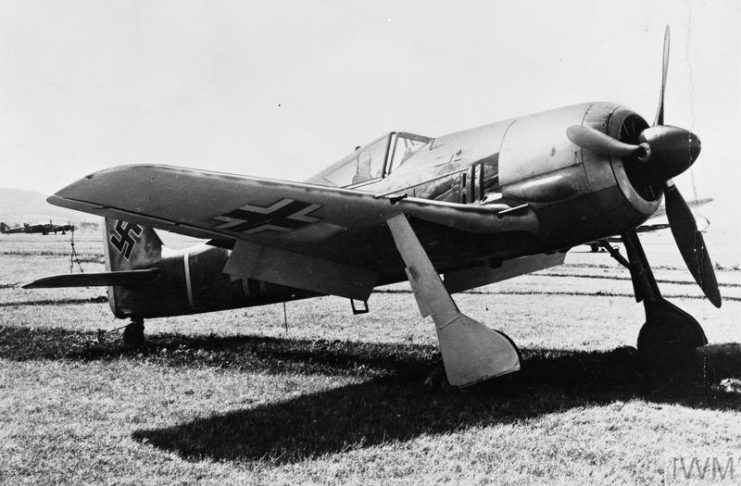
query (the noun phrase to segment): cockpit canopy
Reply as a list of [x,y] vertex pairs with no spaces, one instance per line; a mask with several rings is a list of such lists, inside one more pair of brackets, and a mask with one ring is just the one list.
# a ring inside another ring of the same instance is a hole
[[356,148],[356,150],[328,168],[308,180],[311,183],[343,187],[359,185],[374,181],[386,176],[403,165],[416,153],[424,147],[430,145],[434,139],[429,137],[403,132],[391,132],[361,147]]

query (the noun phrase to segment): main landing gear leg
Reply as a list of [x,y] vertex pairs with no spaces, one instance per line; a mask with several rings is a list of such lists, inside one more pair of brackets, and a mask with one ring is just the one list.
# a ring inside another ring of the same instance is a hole
[[637,344],[640,356],[645,363],[656,366],[658,371],[662,369],[670,372],[673,365],[680,364],[688,359],[695,348],[707,344],[707,339],[701,326],[692,316],[665,300],[662,296],[636,233],[632,231],[621,235],[628,255],[629,265],[637,302],[643,302],[646,315],[646,321],[639,333]]
[[503,333],[490,329],[479,322],[461,313],[450,296],[411,227],[405,215],[401,214],[390,218],[387,223],[392,233],[396,246],[406,265],[406,272],[423,318],[431,315],[435,324],[446,375],[451,385],[462,387],[517,371],[521,369],[519,351],[512,341]]
[[124,346],[134,348],[142,346],[145,342],[144,333],[144,323],[143,318],[137,317],[132,317],[130,323],[124,328],[123,337],[123,342]]

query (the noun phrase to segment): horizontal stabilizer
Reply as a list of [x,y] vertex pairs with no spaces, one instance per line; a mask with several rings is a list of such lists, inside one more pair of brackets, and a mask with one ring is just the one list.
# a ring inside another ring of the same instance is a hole
[[149,269],[118,271],[81,274],[67,274],[51,276],[38,279],[23,286],[24,289],[41,288],[80,287],[103,286],[129,286],[138,284],[159,276],[160,270],[156,268]]

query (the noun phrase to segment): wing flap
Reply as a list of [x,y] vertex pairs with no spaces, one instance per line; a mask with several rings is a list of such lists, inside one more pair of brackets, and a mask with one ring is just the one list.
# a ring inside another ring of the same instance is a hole
[[223,271],[229,274],[320,293],[340,296],[358,300],[367,300],[378,279],[378,273],[374,271],[287,251],[258,245],[247,241],[238,241]]

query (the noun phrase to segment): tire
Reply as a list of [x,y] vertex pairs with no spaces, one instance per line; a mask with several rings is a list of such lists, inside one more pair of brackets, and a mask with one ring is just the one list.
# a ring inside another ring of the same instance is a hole
[[144,325],[142,321],[133,321],[125,327],[122,339],[124,346],[134,348],[140,347],[145,343],[144,332]]
[[707,339],[701,326],[693,317],[672,304],[662,300],[654,304],[647,312],[648,316],[647,322],[642,327],[639,333],[637,346],[643,360],[651,362],[670,363],[682,360],[694,352],[696,348],[707,344]]

